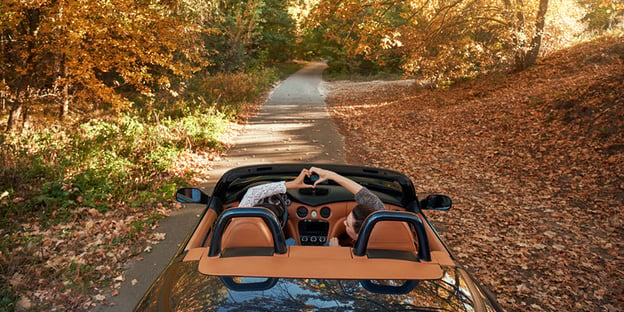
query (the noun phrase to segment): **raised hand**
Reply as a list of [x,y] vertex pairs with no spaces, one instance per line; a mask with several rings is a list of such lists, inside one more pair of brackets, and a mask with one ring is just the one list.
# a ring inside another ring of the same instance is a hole
[[309,177],[311,174],[310,170],[304,168],[300,173],[295,179],[291,181],[285,182],[285,185],[287,189],[306,188],[313,188],[315,185],[306,184],[304,181],[305,177]]

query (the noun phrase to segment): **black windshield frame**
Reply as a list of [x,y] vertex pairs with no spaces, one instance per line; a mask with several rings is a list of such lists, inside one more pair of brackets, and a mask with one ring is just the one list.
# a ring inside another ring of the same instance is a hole
[[[223,203],[227,203],[240,200],[247,188],[260,184],[294,179],[303,168],[309,168],[313,166],[330,170],[356,181],[373,192],[379,194],[381,199],[386,198],[393,204],[406,208],[418,201],[412,181],[402,173],[386,169],[362,166],[327,164],[274,164],[270,165],[258,165],[239,167],[225,173],[215,187],[213,195],[220,198]],[[334,182],[328,181],[324,185],[333,186]]]

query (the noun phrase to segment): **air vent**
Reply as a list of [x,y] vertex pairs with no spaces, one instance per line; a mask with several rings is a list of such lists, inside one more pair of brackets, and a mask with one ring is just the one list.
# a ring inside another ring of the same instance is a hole
[[301,206],[297,208],[296,213],[299,218],[304,218],[306,217],[308,213],[308,209],[305,207],[303,206]]
[[303,195],[316,196],[324,196],[328,195],[329,191],[327,188],[322,188],[318,187],[313,189],[311,188],[305,188],[299,189],[299,193]]
[[321,217],[325,218],[329,218],[331,214],[331,209],[328,207],[322,207],[320,211]]

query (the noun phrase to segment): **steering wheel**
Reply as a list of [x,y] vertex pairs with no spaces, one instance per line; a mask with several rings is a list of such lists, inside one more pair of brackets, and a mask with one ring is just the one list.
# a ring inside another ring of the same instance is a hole
[[268,198],[268,203],[274,204],[278,203],[282,210],[281,215],[281,224],[281,228],[284,229],[287,223],[288,219],[288,205],[286,201],[286,194],[275,194],[277,195],[273,195]]

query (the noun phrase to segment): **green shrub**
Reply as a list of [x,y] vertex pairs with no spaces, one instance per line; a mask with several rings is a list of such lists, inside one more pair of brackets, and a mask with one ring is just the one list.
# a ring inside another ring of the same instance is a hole
[[[0,187],[9,192],[11,198],[22,197],[23,201],[4,201],[5,208],[0,214],[13,213],[22,209],[32,212],[41,212],[44,219],[49,218],[51,213],[56,214],[80,206],[98,208],[101,212],[110,209],[110,203],[130,201],[141,192],[161,192],[162,184],[168,184],[169,197],[174,191],[165,180],[171,178],[172,164],[183,150],[208,148],[215,151],[222,148],[219,139],[227,128],[229,121],[223,113],[197,113],[179,118],[166,118],[158,122],[150,121],[136,115],[123,116],[114,121],[92,120],[73,129],[32,131],[25,135],[3,136],[0,155],[3,165],[1,170]],[[153,198],[162,198],[161,193]]]
[[279,80],[280,76],[278,69],[274,68],[266,68],[246,73],[220,73],[213,76],[205,77],[199,84],[199,91],[202,98],[207,99],[212,103],[215,103],[217,109],[229,116],[235,116],[242,112],[249,104],[254,102],[266,91],[270,89],[275,81]]
[[[15,307],[15,305],[18,299],[15,295],[16,294],[12,291],[11,287],[0,287],[0,312],[5,312],[14,311]],[[6,283],[1,283],[4,284]]]

